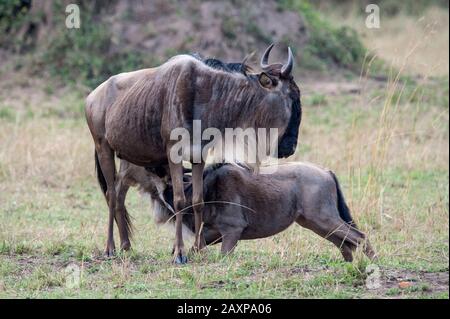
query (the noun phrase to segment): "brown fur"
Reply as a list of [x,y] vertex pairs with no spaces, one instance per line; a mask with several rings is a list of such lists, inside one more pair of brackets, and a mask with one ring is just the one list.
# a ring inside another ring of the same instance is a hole
[[[99,173],[103,176],[98,179],[104,183],[105,195],[109,208],[108,238],[106,252],[109,256],[114,253],[113,220],[117,221],[123,249],[128,249],[130,245],[126,227],[127,223],[117,206],[116,177],[114,155],[140,166],[155,167],[168,167],[173,185],[175,210],[179,211],[184,208],[186,201],[182,184],[183,174],[182,163],[172,163],[168,157],[169,151],[176,142],[169,139],[172,130],[180,127],[191,130],[193,120],[202,120],[202,130],[213,127],[223,130],[228,127],[255,128],[278,128],[282,140],[293,113],[291,106],[299,101],[299,91],[290,75],[280,75],[268,85],[262,86],[260,82],[260,74],[243,74],[213,69],[192,56],[183,55],[173,58],[158,68],[142,70],[112,77],[88,96],[86,107],[86,116],[95,145]],[[200,233],[203,204],[203,171],[204,163],[193,164],[193,185],[192,200],[194,204],[196,240],[194,246],[199,250],[203,243]],[[175,260],[183,262],[185,258],[183,241],[181,232],[182,215],[177,213],[176,223]],[[289,156],[294,152],[296,143],[290,137],[288,151],[284,156]]]
[[[353,259],[352,254],[358,245],[363,244],[367,257],[374,258],[375,254],[364,234],[357,227],[350,215],[349,211],[344,212],[345,201],[341,192],[339,184],[333,172],[321,168],[312,164],[302,163],[280,165],[276,173],[264,174],[265,169],[261,167],[261,174],[255,175],[246,168],[227,165],[206,168],[204,186],[205,202],[203,231],[207,245],[222,242],[222,253],[231,253],[239,240],[262,238],[279,233],[295,222],[311,230],[330,241],[339,248],[345,260],[349,261]],[[159,214],[158,218],[159,222],[170,220],[174,216],[171,210],[172,192],[170,184],[165,181],[159,185],[159,193],[151,192],[153,207]],[[139,179],[150,180],[142,168],[131,165],[122,174],[133,180]],[[189,229],[194,230],[192,210],[186,210],[183,222]],[[190,193],[190,186],[186,185],[186,194]],[[151,183],[157,180],[153,174]],[[160,200],[162,193],[164,200]],[[161,217],[162,211],[165,217]]]

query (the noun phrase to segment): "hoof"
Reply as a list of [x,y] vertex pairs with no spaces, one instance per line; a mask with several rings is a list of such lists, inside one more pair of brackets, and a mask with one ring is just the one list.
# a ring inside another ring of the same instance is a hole
[[174,261],[175,264],[187,264],[188,260],[186,256],[182,255],[177,255]]
[[110,258],[115,256],[115,251],[113,250],[106,250],[104,253],[104,254],[106,258]]
[[125,243],[121,245],[121,250],[126,251],[130,251],[131,249],[131,244],[129,243]]
[[116,252],[115,250],[115,246],[113,245],[107,245],[107,246],[104,253],[105,257],[109,258],[114,256]]

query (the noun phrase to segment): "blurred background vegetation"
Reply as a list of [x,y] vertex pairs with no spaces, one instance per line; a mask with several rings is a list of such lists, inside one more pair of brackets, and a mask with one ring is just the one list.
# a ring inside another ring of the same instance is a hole
[[[363,15],[361,1],[351,0],[341,1],[273,0],[254,4],[244,0],[218,1],[175,0],[133,1],[78,0],[74,2],[80,5],[82,27],[78,29],[66,29],[64,22],[66,17],[65,6],[74,1],[58,0],[0,0],[0,43],[2,50],[15,54],[18,58],[13,62],[17,68],[26,67],[36,74],[44,73],[68,83],[78,82],[93,88],[112,74],[157,65],[176,53],[196,52],[229,60],[237,60],[254,50],[260,51],[272,42],[282,42],[291,46],[295,49],[299,67],[306,70],[323,71],[337,70],[359,73],[368,52],[354,28],[328,19],[319,12],[340,10]],[[379,4],[385,14],[395,15],[400,12],[418,16],[430,5],[448,8],[448,1],[441,0],[400,2],[391,0],[367,1],[362,2]]]

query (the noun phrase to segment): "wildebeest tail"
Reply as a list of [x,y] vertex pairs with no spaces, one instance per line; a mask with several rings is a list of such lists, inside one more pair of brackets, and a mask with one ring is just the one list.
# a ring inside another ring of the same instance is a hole
[[97,177],[99,184],[104,195],[106,196],[107,186],[106,180],[101,169],[101,167],[100,165],[97,151],[95,151],[95,166]]
[[336,186],[337,194],[337,206],[339,213],[340,217],[348,224],[356,228],[356,225],[351,215],[350,210],[345,201],[340,185],[336,176],[331,170],[330,172],[331,176],[332,176]]

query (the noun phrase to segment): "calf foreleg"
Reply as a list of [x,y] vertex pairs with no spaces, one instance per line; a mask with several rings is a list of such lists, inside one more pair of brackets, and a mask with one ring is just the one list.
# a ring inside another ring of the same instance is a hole
[[232,253],[232,252],[236,246],[241,236],[242,230],[235,230],[231,231],[228,231],[224,233],[223,232],[222,238],[221,253],[225,255]]

